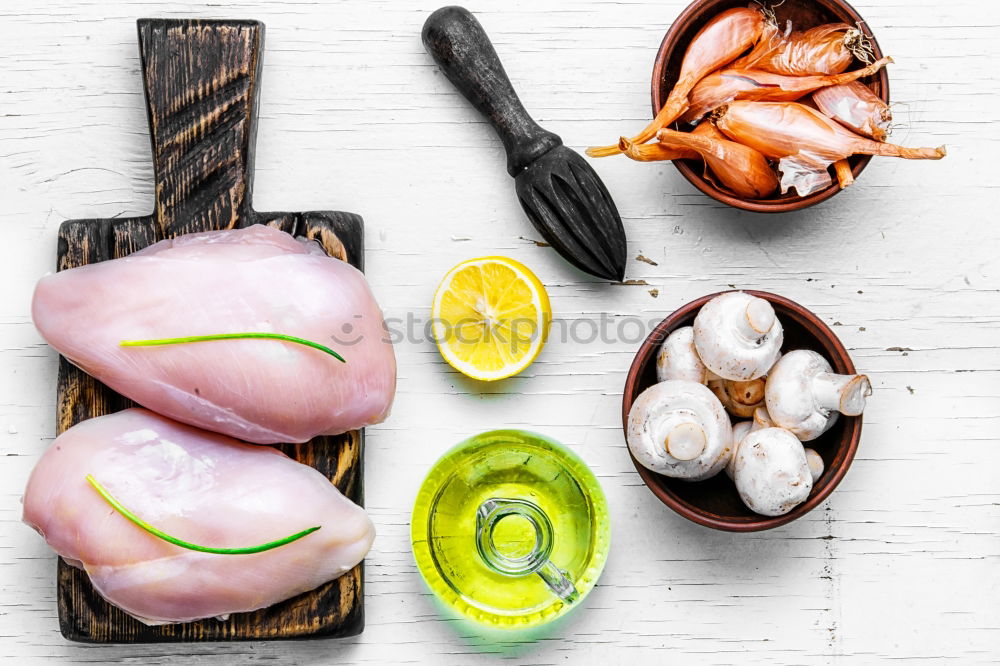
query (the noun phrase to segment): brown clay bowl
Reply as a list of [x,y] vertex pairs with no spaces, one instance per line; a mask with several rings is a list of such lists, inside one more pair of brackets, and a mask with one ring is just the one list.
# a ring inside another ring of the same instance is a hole
[[[823,459],[825,468],[807,500],[783,516],[767,517],[753,513],[742,502],[733,483],[724,472],[706,481],[692,482],[667,477],[648,470],[632,458],[633,463],[644,482],[661,501],[682,516],[698,524],[725,531],[746,532],[765,530],[786,524],[804,515],[822,503],[842,480],[851,464],[858,448],[863,417],[841,417],[832,428],[807,446],[815,449]],[[784,352],[796,349],[810,349],[822,354],[839,374],[855,374],[855,368],[846,350],[830,328],[813,313],[802,306],[786,298],[768,292],[742,290],[747,293],[769,300],[784,328]],[[662,321],[650,334],[639,349],[628,373],[623,396],[623,427],[627,430],[628,411],[641,392],[656,383],[655,358],[662,342],[675,329],[691,325],[701,306],[718,294],[711,294],[686,304]]]
[[[651,88],[653,116],[659,111],[677,79],[684,54],[692,38],[711,18],[732,7],[747,7],[747,0],[695,0],[676,19],[664,37],[654,63]],[[703,176],[704,166],[699,160],[675,160],[674,165],[688,181],[701,191],[716,200],[737,208],[755,212],[776,213],[800,210],[829,199],[841,190],[835,179],[830,187],[803,197],[790,193],[785,195],[777,194],[767,199],[742,199],[718,187]],[[774,10],[781,25],[787,20],[791,20],[795,30],[802,30],[826,23],[841,22],[858,26],[870,40],[876,59],[883,58],[882,51],[864,20],[851,5],[842,0],[786,0],[782,3],[768,3]],[[884,67],[877,74],[860,80],[883,100],[889,103],[889,84],[887,72]],[[854,177],[858,177],[870,161],[872,157],[859,155],[848,158]]]

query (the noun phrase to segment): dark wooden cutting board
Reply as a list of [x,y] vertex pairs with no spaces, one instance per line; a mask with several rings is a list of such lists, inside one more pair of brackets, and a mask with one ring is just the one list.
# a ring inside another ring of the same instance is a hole
[[[265,224],[319,241],[327,253],[363,269],[363,221],[359,216],[344,212],[258,213],[250,208],[257,90],[264,26],[258,21],[138,20],[139,41],[154,160],[155,206],[152,216],[64,221],[59,232],[58,271],[125,256],[162,239],[187,233]],[[226,621],[213,620],[149,627],[108,603],[95,591],[85,573],[58,560],[58,606],[61,632],[69,640],[96,643],[122,643],[277,639],[350,636],[363,631],[362,563],[341,577],[310,592],[256,612],[231,615]],[[288,455],[323,472],[350,500],[363,505],[363,430],[334,437],[319,437],[308,443],[278,446]],[[58,433],[86,419],[122,410],[135,405],[60,357],[58,385]]]

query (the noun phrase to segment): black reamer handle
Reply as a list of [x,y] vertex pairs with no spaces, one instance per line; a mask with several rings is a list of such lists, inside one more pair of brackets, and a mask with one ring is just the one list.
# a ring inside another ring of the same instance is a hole
[[532,119],[519,100],[492,44],[480,23],[467,9],[456,6],[448,6],[437,10],[425,22],[422,32],[423,44],[451,82],[490,122],[502,140],[508,159],[507,171],[515,177],[537,159],[562,142],[559,136],[543,129]]

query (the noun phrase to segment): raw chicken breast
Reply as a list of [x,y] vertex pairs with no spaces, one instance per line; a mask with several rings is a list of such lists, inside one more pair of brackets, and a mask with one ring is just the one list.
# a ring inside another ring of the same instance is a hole
[[[179,424],[143,409],[132,409],[82,422],[59,436],[39,461],[30,478],[24,495],[24,521],[41,533],[51,547],[69,563],[86,571],[97,590],[110,602],[147,623],[181,622],[262,608],[307,591],[343,574],[363,559],[375,537],[372,524],[365,511],[346,498],[319,471],[295,461],[272,447],[255,446]],[[253,554],[210,554],[181,548],[151,535],[114,510],[84,478],[90,473],[125,507],[153,526],[187,542],[209,547],[244,548],[277,540],[316,525],[322,528],[284,546]]]
[[[257,225],[249,228],[187,235],[157,243],[125,258],[84,266],[43,277],[36,287],[32,307],[33,322],[46,340],[69,360],[116,391],[157,412],[183,422],[254,443],[302,442],[321,434],[336,434],[385,420],[395,392],[395,358],[381,312],[361,272],[345,262],[327,257],[314,241],[298,240],[273,228]],[[321,351],[293,343],[268,339],[213,341],[154,347],[120,347],[121,340],[143,340],[238,332],[272,332],[303,338],[331,347],[346,359],[346,364]]]

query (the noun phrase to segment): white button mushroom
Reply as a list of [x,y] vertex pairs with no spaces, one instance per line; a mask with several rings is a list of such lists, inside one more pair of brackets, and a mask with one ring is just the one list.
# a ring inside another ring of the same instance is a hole
[[754,425],[754,421],[744,421],[733,424],[732,428],[733,434],[733,441],[732,452],[730,459],[725,468],[725,472],[731,480],[734,476],[734,469],[736,457],[740,444],[747,434],[752,431]]
[[768,428],[751,432],[745,436],[737,450],[734,468],[734,480],[741,499],[753,512],[767,516],[779,516],[787,513],[806,500],[812,488],[812,478],[803,446],[793,434],[781,428]]
[[723,379],[748,381],[765,375],[778,359],[783,339],[783,330],[770,303],[763,299],[741,292],[727,292],[712,299],[702,307],[694,321],[694,342],[699,356],[707,368]]
[[683,380],[668,380],[654,385],[644,391],[631,406],[628,419],[627,438],[629,449],[638,462],[650,470],[670,477],[694,481],[705,479],[717,474],[728,463],[732,449],[732,428],[723,406],[707,387],[696,382]]
[[734,416],[742,418],[751,418],[756,408],[764,406],[765,384],[765,378],[758,378],[747,381],[735,381],[713,376],[708,380],[707,385],[720,400],[728,412]]
[[805,452],[807,463],[809,468],[813,483],[815,483],[823,473],[825,466],[822,457],[813,449],[809,448],[805,448]]
[[840,375],[833,373],[831,365],[819,354],[810,350],[796,350],[784,355],[772,369],[769,375],[765,390],[765,399],[767,410],[775,424],[790,431],[803,441],[810,441],[816,439],[832,426],[838,417],[838,412],[852,416],[861,414],[865,406],[866,398],[871,395],[871,385],[866,375]]
[[687,326],[675,330],[663,342],[656,358],[657,381],[676,380],[686,380],[704,384],[708,378],[708,372],[698,355],[693,342],[693,327]]

